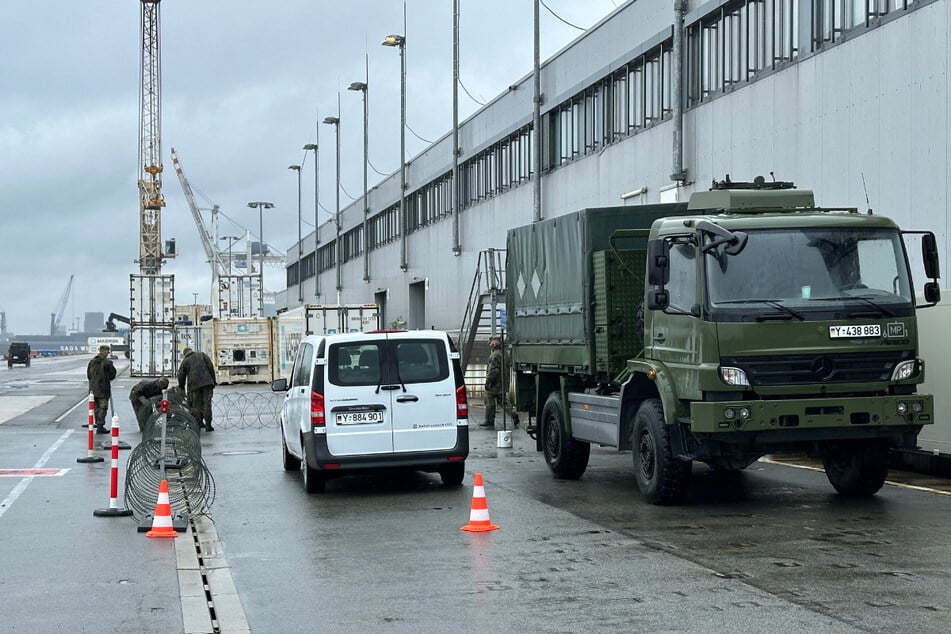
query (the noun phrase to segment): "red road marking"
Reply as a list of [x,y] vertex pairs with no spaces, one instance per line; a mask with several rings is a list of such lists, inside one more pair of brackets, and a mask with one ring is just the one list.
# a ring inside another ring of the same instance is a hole
[[0,477],[17,477],[40,476],[63,476],[69,469],[43,468],[30,468],[28,469],[0,469]]

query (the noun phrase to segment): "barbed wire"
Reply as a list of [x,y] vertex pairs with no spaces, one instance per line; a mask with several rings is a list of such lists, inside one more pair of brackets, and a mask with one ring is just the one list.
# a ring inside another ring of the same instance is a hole
[[266,429],[279,427],[280,412],[284,398],[283,394],[274,392],[240,391],[231,391],[215,396],[213,402],[213,414],[215,425],[227,428],[248,429]]

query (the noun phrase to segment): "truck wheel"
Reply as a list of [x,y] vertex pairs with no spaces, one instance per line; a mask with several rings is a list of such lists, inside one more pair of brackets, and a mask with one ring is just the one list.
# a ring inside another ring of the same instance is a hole
[[841,495],[853,497],[867,497],[873,495],[881,489],[887,477],[889,461],[887,441],[874,441],[850,443],[837,446],[824,456],[824,466],[828,480]]
[[282,429],[281,433],[282,455],[282,463],[284,471],[297,471],[301,469],[301,460],[289,453],[283,431]]
[[587,468],[590,452],[590,446],[588,442],[577,441],[570,437],[566,429],[566,419],[560,393],[554,391],[546,401],[542,412],[541,431],[542,435],[544,456],[549,467],[556,476],[561,479],[579,479]]
[[661,505],[678,503],[683,501],[687,493],[692,467],[691,463],[674,457],[671,450],[669,429],[664,420],[662,405],[658,399],[647,399],[640,406],[635,416],[632,431],[632,449],[635,480],[639,490],[649,503]]
[[325,489],[325,477],[315,469],[310,467],[307,459],[308,455],[307,443],[302,441],[303,457],[302,463],[303,469],[303,482],[306,493],[322,493]]

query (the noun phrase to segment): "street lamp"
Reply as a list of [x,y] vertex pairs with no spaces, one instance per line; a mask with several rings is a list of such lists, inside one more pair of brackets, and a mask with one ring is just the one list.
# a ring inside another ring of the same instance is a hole
[[323,123],[335,126],[336,166],[336,212],[335,216],[336,232],[335,255],[336,264],[337,294],[337,305],[340,305],[340,293],[342,289],[342,274],[341,270],[342,256],[341,258],[342,250],[340,230],[341,230],[340,213],[340,117],[328,116],[323,121]]
[[303,303],[303,295],[302,254],[303,256],[302,239],[301,190],[301,165],[288,165],[288,169],[297,173],[297,181],[298,225],[298,251],[297,272],[299,291],[298,301]]
[[405,198],[406,182],[405,167],[406,163],[405,156],[406,99],[405,37],[401,35],[387,35],[381,45],[392,47],[398,47],[400,52],[401,72],[401,100],[400,115],[401,119],[400,132],[400,205],[401,243],[401,263],[400,267],[404,272],[408,269],[406,237],[406,230],[407,226],[405,208]]
[[234,242],[241,238],[237,236],[223,236],[218,239],[221,240],[228,240],[228,274],[229,276],[233,275],[233,267],[232,250],[232,246]]
[[369,211],[368,194],[368,174],[367,170],[368,164],[368,84],[365,82],[352,82],[347,90],[362,92],[363,106],[363,191],[364,213],[363,229],[364,271],[363,279],[366,283],[370,281],[369,269],[369,245],[368,222]]
[[308,143],[303,146],[304,151],[314,151],[315,197],[314,218],[315,236],[314,271],[315,283],[315,297],[319,298],[320,294],[318,265],[319,235],[319,145]]
[[273,209],[274,204],[270,202],[258,201],[248,202],[248,208],[257,208],[259,212],[259,305],[259,316],[264,316],[264,288],[263,281],[264,251],[263,228],[263,209]]

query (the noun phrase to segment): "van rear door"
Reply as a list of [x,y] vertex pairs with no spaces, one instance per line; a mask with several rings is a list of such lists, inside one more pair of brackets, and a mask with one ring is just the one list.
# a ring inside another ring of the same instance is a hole
[[391,391],[392,403],[393,450],[398,453],[450,449],[457,443],[457,409],[454,378],[446,339],[434,336],[420,336],[419,332],[390,333],[388,345],[391,375],[398,388]]
[[327,351],[325,395],[327,442],[330,453],[337,456],[393,453],[393,416],[391,408],[391,393],[398,389],[386,384],[386,336],[372,337],[361,336],[339,342],[331,342]]

